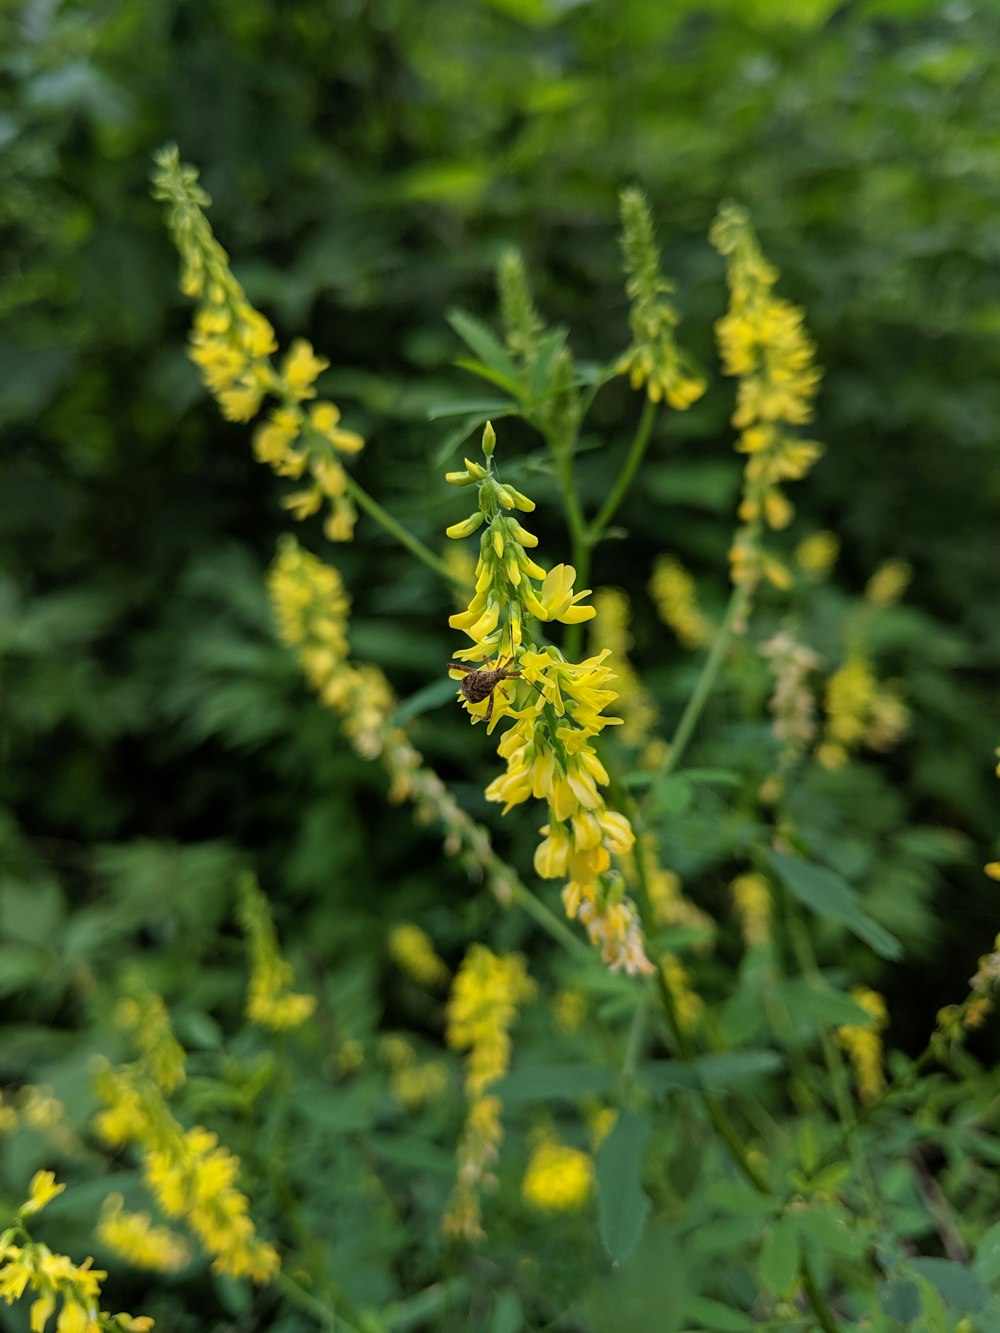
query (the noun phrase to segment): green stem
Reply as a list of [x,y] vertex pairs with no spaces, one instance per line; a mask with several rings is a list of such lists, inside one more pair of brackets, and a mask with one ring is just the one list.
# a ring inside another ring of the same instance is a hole
[[463,588],[469,587],[464,578],[453,570],[427,546],[405,528],[367,492],[353,476],[345,471],[348,492],[358,505],[372,517],[397,541],[436,573],[450,583]]
[[669,744],[667,756],[661,768],[661,774],[668,774],[675,769],[684,753],[711,692],[735,627],[746,613],[750,600],[750,594],[741,584],[733,588],[722,623],[716,632],[711,649],[702,669],[694,690],[687,703]]
[[294,1303],[311,1314],[323,1327],[337,1333],[361,1333],[360,1329],[320,1302],[298,1283],[284,1272],[279,1272],[274,1280],[279,1289]]
[[512,900],[537,922],[548,934],[565,948],[572,955],[580,959],[591,959],[591,950],[578,936],[522,883],[515,879],[510,882]]
[[628,1087],[634,1082],[639,1061],[644,1045],[646,1025],[651,1001],[651,989],[647,986],[644,990],[633,1016],[629,1031],[622,1071],[622,1081]]
[[657,410],[656,405],[647,397],[628,453],[616,480],[586,534],[589,547],[597,544],[625,496],[643,459],[650,437]]

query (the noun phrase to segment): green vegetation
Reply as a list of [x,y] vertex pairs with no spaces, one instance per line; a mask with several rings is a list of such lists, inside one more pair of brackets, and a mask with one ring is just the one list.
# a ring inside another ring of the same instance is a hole
[[[997,604],[1000,13],[977,4],[469,0],[62,4],[1,13],[0,420],[7,439],[0,492],[0,1298],[0,1328],[212,1330],[477,1330],[1000,1329],[995,1030],[999,619]],[[487,658],[518,675],[476,679]]]

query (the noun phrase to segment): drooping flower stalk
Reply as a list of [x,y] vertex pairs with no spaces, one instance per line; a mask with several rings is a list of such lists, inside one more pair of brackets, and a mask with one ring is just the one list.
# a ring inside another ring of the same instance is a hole
[[549,813],[533,863],[542,878],[568,878],[562,896],[568,917],[581,920],[609,968],[635,973],[651,971],[635,907],[625,893],[622,875],[612,868],[612,856],[627,853],[635,840],[628,818],[608,807],[599,789],[610,781],[591,741],[608,725],[620,721],[605,715],[604,709],[616,699],[607,649],[579,663],[565,661],[560,650],[535,636],[534,622],[575,624],[593,617],[594,609],[580,604],[589,593],[574,591],[575,569],[562,563],[547,571],[527,553],[538,541],[512,514],[534,510],[533,501],[499,479],[493,461],[495,433],[488,423],[483,438],[484,464],[466,460],[465,471],[449,473],[447,479],[458,486],[477,486],[477,507],[469,517],[448,527],[447,535],[458,540],[482,528],[474,594],[467,609],[450,617],[449,624],[467,635],[472,644],[458,651],[452,675],[462,683],[460,698],[474,721],[485,720],[490,733],[506,718],[515,719],[497,747],[508,771],[487,786],[486,797],[502,804],[505,812],[532,797],[547,802]]

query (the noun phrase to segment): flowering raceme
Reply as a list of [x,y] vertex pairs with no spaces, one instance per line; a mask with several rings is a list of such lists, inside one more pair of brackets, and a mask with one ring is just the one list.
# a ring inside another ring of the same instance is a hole
[[480,944],[471,945],[456,975],[448,1002],[446,1039],[451,1048],[467,1052],[465,1085],[470,1104],[459,1148],[458,1179],[442,1226],[447,1234],[457,1238],[480,1239],[483,1234],[480,1219],[480,1191],[496,1186],[490,1168],[497,1157],[503,1136],[500,1099],[487,1089],[508,1071],[511,1045],[510,1032],[521,1005],[533,997],[535,989],[520,956],[499,957]]
[[[536,872],[543,878],[566,878],[562,899],[569,918],[582,920],[608,967],[634,973],[650,971],[635,907],[625,894],[622,876],[612,869],[612,856],[629,852],[635,838],[627,817],[608,808],[599,789],[610,781],[591,742],[607,725],[620,721],[603,714],[616,697],[607,649],[579,663],[566,662],[557,648],[533,641],[529,621],[575,623],[592,618],[593,608],[579,605],[588,593],[574,591],[575,569],[562,563],[547,571],[526,554],[538,541],[511,513],[532,511],[534,502],[497,478],[493,461],[495,434],[488,423],[483,438],[484,465],[467,460],[465,470],[447,474],[453,485],[477,485],[478,503],[472,516],[446,529],[451,538],[467,537],[483,526],[474,594],[467,609],[451,616],[448,623],[473,641],[454,656],[477,663],[476,671],[484,672],[495,654],[500,672],[487,696],[466,687],[459,696],[474,722],[487,718],[490,733],[507,717],[515,719],[497,748],[508,769],[487,786],[486,797],[503,805],[504,813],[531,797],[547,801],[550,816],[534,858]],[[455,666],[452,675],[467,686],[474,669]]]
[[782,488],[782,483],[803,478],[823,451],[819,443],[801,439],[789,429],[810,422],[821,373],[814,363],[814,347],[803,327],[803,311],[772,293],[779,274],[763,255],[745,210],[730,203],[723,205],[711,229],[710,240],[726,260],[730,295],[729,309],[715,326],[725,373],[738,378],[737,405],[731,422],[740,433],[736,448],[747,455],[739,516],[743,526],[738,530],[731,553],[734,582],[752,588],[762,575],[780,589],[790,586],[788,569],[760,548],[759,537],[763,523],[774,530],[788,526],[794,511]]
[[267,900],[261,892],[253,875],[247,873],[241,882],[239,918],[247,938],[251,963],[250,983],[247,1001],[247,1015],[252,1021],[274,1030],[298,1027],[310,1017],[316,1006],[316,996],[291,992],[287,988],[293,976],[292,967],[281,954]]
[[283,504],[300,520],[328,506],[324,534],[333,541],[351,540],[356,517],[342,456],[355,454],[365,446],[361,436],[340,426],[340,411],[331,401],[316,401],[315,379],[330,364],[304,339],[296,339],[278,366],[271,359],[279,348],[269,320],[251,306],[229,266],[228,255],[216,239],[203,210],[211,204],[193,168],[180,164],[176,147],[159,153],[154,178],[154,195],[167,205],[167,224],[182,259],[181,289],[198,302],[189,354],[228,421],[249,422],[259,414],[267,397],[274,403],[252,438],[255,456],[281,476],[297,480],[308,473],[310,484],[286,497]]

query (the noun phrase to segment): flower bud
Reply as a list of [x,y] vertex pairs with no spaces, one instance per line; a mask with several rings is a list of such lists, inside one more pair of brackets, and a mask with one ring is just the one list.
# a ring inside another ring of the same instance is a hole
[[482,450],[485,457],[491,458],[494,452],[496,440],[496,435],[491,423],[488,421],[485,426],[482,439]]

